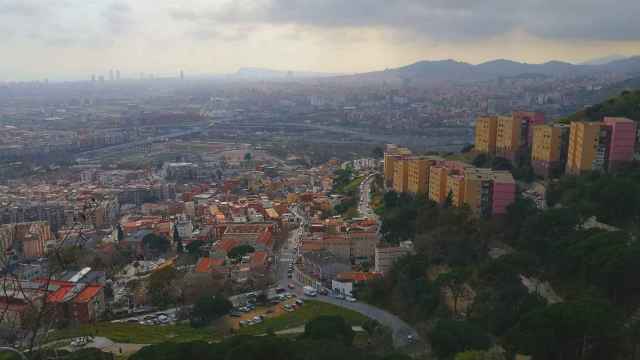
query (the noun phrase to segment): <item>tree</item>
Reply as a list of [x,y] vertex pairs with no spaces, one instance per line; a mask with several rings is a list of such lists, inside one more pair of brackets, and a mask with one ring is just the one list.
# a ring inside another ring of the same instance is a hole
[[465,144],[460,151],[462,153],[467,153],[474,149],[474,144]]
[[381,146],[377,146],[372,150],[372,154],[374,158],[383,158],[384,156],[384,150]]
[[448,320],[439,320],[433,330],[431,334],[432,345],[435,352],[439,357],[446,358],[450,357],[457,353],[470,350],[485,350],[489,348],[491,344],[490,338],[485,334],[483,330],[476,325],[472,323],[464,321]]
[[249,152],[248,152],[244,154],[244,160],[248,162],[252,160],[252,154]]
[[148,281],[147,290],[153,305],[159,307],[166,307],[175,304],[177,299],[176,288],[175,283],[178,278],[178,271],[172,267],[167,267],[153,272]]
[[342,342],[345,346],[351,346],[355,335],[350,325],[346,322],[344,318],[340,316],[320,316],[308,322],[305,326],[304,337],[309,339],[320,340],[322,339],[335,340]]
[[448,193],[446,198],[442,206],[444,208],[451,208],[453,205],[453,193],[451,189]]
[[476,167],[487,167],[490,159],[488,155],[484,153],[480,153],[472,160],[472,164]]
[[184,252],[184,248],[181,237],[180,237],[178,229],[177,224],[174,223],[173,232],[173,239],[176,244],[176,250],[178,253],[182,253]]
[[501,157],[494,157],[491,162],[491,168],[494,170],[511,171],[513,168],[511,161],[505,158]]
[[117,232],[116,233],[116,240],[118,243],[121,242],[124,238],[124,233],[121,225],[119,224],[117,224],[116,227]]
[[250,245],[240,245],[231,249],[228,253],[228,257],[230,258],[239,259],[246,255],[250,253],[252,253],[256,250]]
[[622,317],[619,311],[611,306],[607,301],[593,298],[584,298],[577,301],[558,303],[533,311],[523,316],[518,325],[508,336],[516,351],[534,356],[534,358],[553,360],[558,359],[593,359],[614,358],[616,339],[620,334],[622,323]]
[[464,295],[465,289],[465,283],[464,283],[466,276],[461,270],[454,270],[442,274],[437,277],[436,283],[441,289],[445,289],[451,294],[454,304],[454,314],[458,316],[458,302],[460,298]]
[[222,297],[218,296],[213,297],[205,296],[198,299],[193,308],[190,315],[190,322],[192,327],[203,327],[209,325],[211,322],[228,313],[233,307],[230,301]]
[[192,255],[200,255],[200,249],[203,244],[204,246],[204,242],[200,240],[195,240],[191,242],[186,246],[186,248],[187,252]]
[[166,253],[170,248],[170,244],[169,240],[162,236],[160,236],[154,233],[149,233],[143,237],[142,242],[145,249],[151,250],[155,252],[162,253]]
[[454,360],[505,360],[506,358],[503,350],[495,347],[489,350],[485,351],[484,350],[480,351],[477,350],[467,351],[455,355]]

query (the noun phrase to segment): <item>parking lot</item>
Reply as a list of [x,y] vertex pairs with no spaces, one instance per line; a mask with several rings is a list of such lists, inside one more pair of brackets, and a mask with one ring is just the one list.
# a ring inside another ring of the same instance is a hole
[[267,318],[276,317],[288,312],[295,312],[299,307],[304,306],[304,300],[298,299],[296,295],[286,292],[281,292],[272,296],[268,301],[268,305],[256,305],[255,302],[250,300],[246,305],[237,307],[232,310],[229,316],[233,328],[238,329],[242,327],[255,325],[261,323]]
[[175,310],[168,310],[170,311],[153,313],[154,314],[141,315],[137,317],[133,317],[121,320],[116,320],[112,322],[116,323],[120,322],[123,323],[127,323],[145,325],[172,325],[176,323],[177,319]]

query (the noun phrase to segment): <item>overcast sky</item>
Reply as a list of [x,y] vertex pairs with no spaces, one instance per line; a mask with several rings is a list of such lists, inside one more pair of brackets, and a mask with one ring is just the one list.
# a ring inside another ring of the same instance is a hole
[[475,63],[500,58],[538,63],[553,59],[576,62],[613,54],[631,55],[640,54],[640,0],[0,0],[0,80],[59,79],[88,78],[92,73],[106,75],[111,68],[121,70],[123,76],[136,76],[140,72],[174,76],[182,68],[187,75],[234,72],[241,66],[351,73],[395,67],[421,60],[453,59]]

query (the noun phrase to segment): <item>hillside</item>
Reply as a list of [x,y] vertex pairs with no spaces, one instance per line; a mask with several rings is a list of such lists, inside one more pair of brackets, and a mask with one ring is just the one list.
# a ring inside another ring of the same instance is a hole
[[[611,97],[603,101],[562,119],[563,122],[578,121],[600,121],[604,116],[621,117],[625,117],[636,121],[640,121],[640,89],[640,77],[636,77],[620,84],[612,88],[604,90],[601,94],[601,96],[617,90],[624,89],[618,96]],[[634,88],[637,90],[625,90],[630,88]]]
[[551,61],[541,64],[531,64],[502,59],[495,60],[475,65],[454,60],[424,61],[392,69],[352,75],[337,78],[345,81],[366,82],[407,82],[423,84],[431,84],[450,81],[457,82],[465,82],[489,80],[501,77],[512,77],[526,74],[530,75],[553,76],[586,75],[601,73],[608,73],[622,75],[629,75],[640,74],[640,55],[596,65],[579,65],[558,61]]

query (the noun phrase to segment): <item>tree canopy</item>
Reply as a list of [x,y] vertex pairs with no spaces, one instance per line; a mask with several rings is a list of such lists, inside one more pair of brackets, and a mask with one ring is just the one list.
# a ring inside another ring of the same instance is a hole
[[255,248],[250,245],[240,245],[231,249],[228,253],[228,257],[231,258],[237,259],[241,258],[247,254],[255,252]]
[[212,321],[217,319],[226,314],[231,310],[233,306],[229,300],[219,296],[210,297],[212,296],[203,296],[197,300],[192,309],[190,315],[190,322],[192,327],[203,327],[209,325]]

